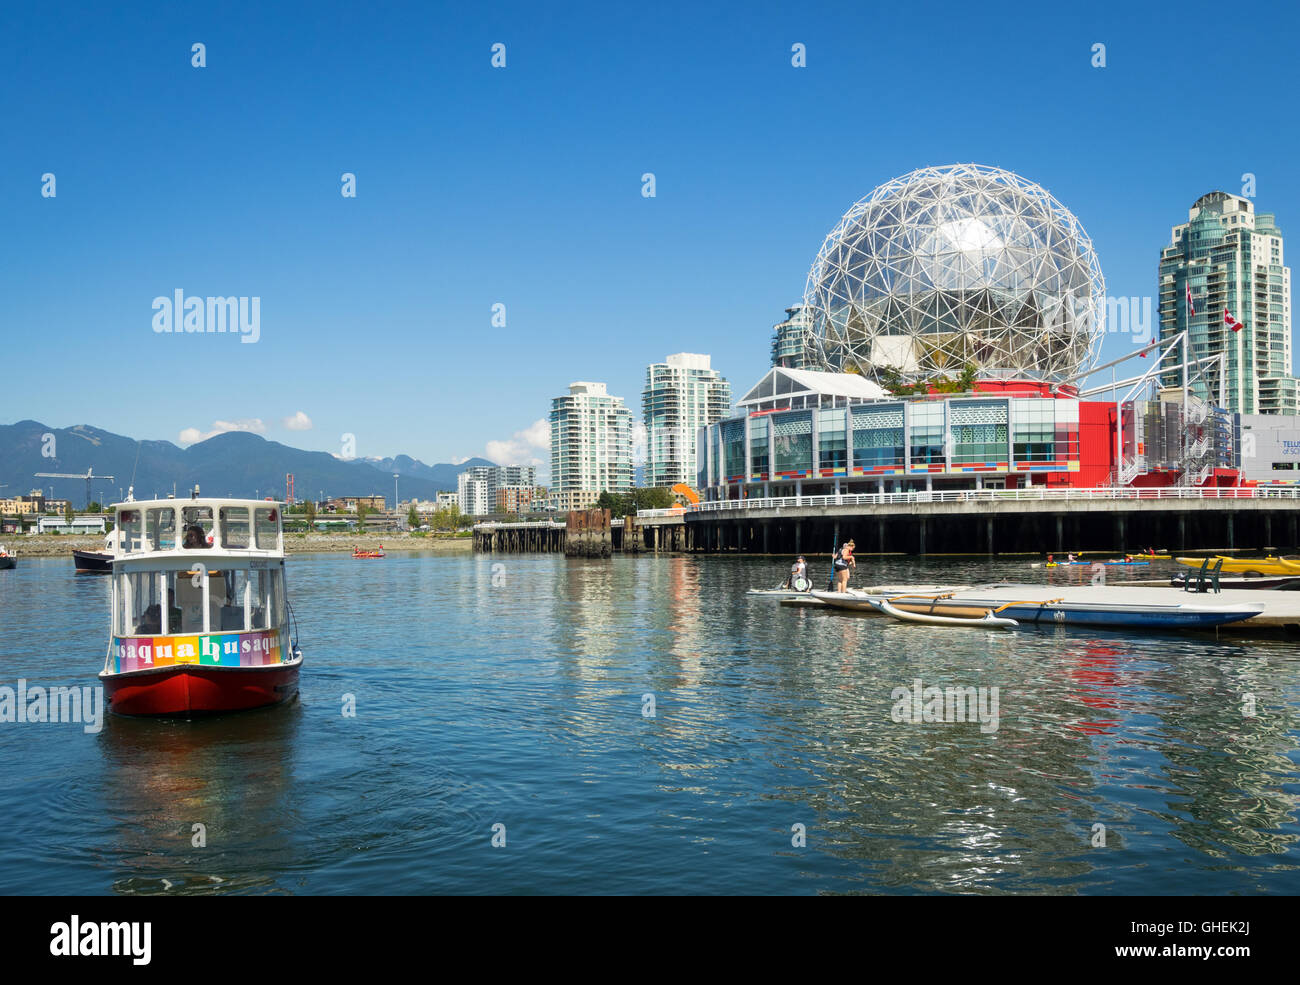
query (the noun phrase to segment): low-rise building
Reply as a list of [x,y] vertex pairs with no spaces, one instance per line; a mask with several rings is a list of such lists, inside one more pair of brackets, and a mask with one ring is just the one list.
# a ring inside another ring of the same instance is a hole
[[348,496],[331,498],[325,503],[325,508],[332,512],[356,512],[359,506],[363,506],[369,511],[383,511],[385,507],[385,497],[381,495],[373,495],[369,496]]

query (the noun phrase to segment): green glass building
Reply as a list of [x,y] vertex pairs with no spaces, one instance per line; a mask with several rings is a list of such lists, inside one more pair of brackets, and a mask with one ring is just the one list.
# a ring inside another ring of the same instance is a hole
[[[1193,361],[1226,353],[1221,394],[1218,365],[1205,366],[1205,379],[1193,384],[1192,394],[1234,412],[1249,414],[1297,414],[1297,380],[1292,375],[1290,291],[1290,270],[1284,265],[1283,238],[1272,214],[1255,212],[1251,200],[1216,190],[1198,199],[1189,211],[1188,221],[1172,228],[1171,243],[1162,250],[1159,268],[1159,338],[1170,339],[1188,327]],[[1170,388],[1182,385],[1180,372],[1165,374],[1161,382]],[[1237,332],[1225,323],[1224,309],[1244,326]],[[1188,312],[1187,289],[1190,284],[1194,311]]]

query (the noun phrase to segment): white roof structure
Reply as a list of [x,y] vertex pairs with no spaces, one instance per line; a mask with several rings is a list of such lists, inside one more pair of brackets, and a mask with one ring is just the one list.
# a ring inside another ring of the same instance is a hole
[[750,411],[780,407],[844,406],[848,404],[891,398],[891,394],[876,383],[857,374],[825,372],[774,367],[737,402],[737,407]]

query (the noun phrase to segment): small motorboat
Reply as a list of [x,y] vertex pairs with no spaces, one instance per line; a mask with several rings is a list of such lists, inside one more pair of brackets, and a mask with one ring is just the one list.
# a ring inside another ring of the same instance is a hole
[[[1219,555],[1215,555],[1208,559],[1212,562],[1223,561],[1219,568],[1222,573],[1241,574],[1253,577],[1285,575],[1300,576],[1300,561],[1276,556],[1268,556],[1264,558],[1236,558]],[[1207,558],[1187,557],[1176,557],[1177,564],[1200,569],[1205,563]]]
[[184,717],[249,709],[286,702],[296,697],[303,654],[290,633],[292,612],[286,599],[282,504],[260,500],[197,498],[188,501],[172,499],[125,502],[114,507],[121,538],[112,564],[109,645],[101,678],[109,710],[120,715]]
[[989,629],[1009,629],[1018,627],[1018,622],[1013,619],[995,616],[993,609],[985,609],[983,616],[961,616],[935,615],[927,612],[896,608],[888,599],[870,602],[876,608],[883,613],[901,621],[933,625],[954,626]]
[[10,552],[4,545],[0,545],[0,570],[7,570],[15,568],[16,564],[16,555]]
[[120,536],[118,531],[115,529],[106,535],[103,549],[96,551],[73,550],[73,555],[76,574],[112,574],[112,563]]
[[352,556],[355,559],[367,559],[382,558],[386,557],[381,544],[378,550],[363,550],[355,547]]

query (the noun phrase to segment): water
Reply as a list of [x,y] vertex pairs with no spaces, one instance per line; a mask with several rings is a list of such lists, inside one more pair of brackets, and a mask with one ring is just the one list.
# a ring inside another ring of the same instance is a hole
[[[1300,890],[1297,816],[1300,645],[1212,638],[1148,637],[1062,628],[991,632],[920,626],[744,599],[743,589],[776,583],[779,564],[769,559],[659,558],[571,561],[556,557],[393,556],[368,563],[330,555],[291,557],[288,572],[306,660],[299,704],[192,723],[107,718],[99,735],[72,724],[0,724],[0,893],[327,893],[1294,893]],[[0,577],[0,683],[93,684],[106,646],[107,579],[73,576],[70,560],[26,558]],[[999,727],[893,722],[891,691],[922,683],[1000,688]],[[1076,580],[1085,569],[1032,570],[1024,563],[937,559],[867,564],[871,581]],[[1257,716],[1242,716],[1242,694],[1255,695]],[[505,825],[506,847],[491,846],[494,824]],[[806,826],[806,847],[792,846],[794,824]],[[1093,847],[1094,824],[1105,824],[1106,847]],[[193,847],[194,824],[206,826],[206,847]],[[356,718],[342,715],[345,694],[355,695]],[[645,694],[655,696],[655,718],[642,716]],[[1130,577],[1168,574],[1160,565]]]

